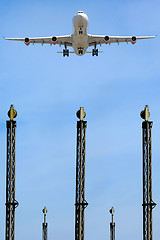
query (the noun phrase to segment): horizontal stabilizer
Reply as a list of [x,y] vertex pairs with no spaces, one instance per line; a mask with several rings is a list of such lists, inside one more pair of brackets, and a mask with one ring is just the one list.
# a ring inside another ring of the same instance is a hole
[[[62,51],[58,51],[57,53],[64,53]],[[76,53],[73,51],[69,51],[69,53]]]
[[[92,51],[86,51],[86,53],[92,53]],[[103,51],[98,51],[98,53],[103,53]]]

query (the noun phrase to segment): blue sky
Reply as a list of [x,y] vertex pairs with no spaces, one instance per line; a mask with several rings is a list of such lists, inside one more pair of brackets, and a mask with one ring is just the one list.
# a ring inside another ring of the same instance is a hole
[[148,104],[151,112],[150,120],[153,120],[153,199],[158,205],[153,211],[153,232],[155,240],[159,240],[160,192],[159,188],[160,156],[160,114],[159,110],[160,96],[160,74],[159,70],[160,60],[159,35],[156,39],[140,41],[136,44],[104,45],[98,49],[105,51],[97,57],[92,57],[89,53],[81,57],[72,54],[69,58],[64,58],[56,52],[61,49],[57,46],[51,46],[31,45],[27,47],[22,43],[10,42],[4,40],[2,36],[11,37],[50,36],[68,34],[72,34],[72,18],[79,9],[85,11],[89,18],[89,33],[111,35],[152,35],[159,34],[160,20],[159,10],[160,6],[159,1],[102,1],[27,1],[7,1],[0,1],[0,126],[0,210],[0,238],[4,240],[5,226],[5,193],[6,149],[6,127],[7,113],[12,103],[18,112],[17,122],[16,163],[16,198],[20,204],[16,211],[16,240],[22,240],[32,239],[37,240],[41,238],[41,225],[43,218],[42,209],[46,205],[48,209],[47,220],[49,224],[49,239],[70,240],[74,239],[75,168],[76,134],[76,111],[81,107],[85,107],[87,124],[86,177],[86,199],[89,203],[85,216],[85,239],[109,239],[109,227],[110,217],[109,210],[113,205],[115,209],[116,238],[126,240],[142,239],[142,163],[141,126],[142,120],[139,115],[142,109]]

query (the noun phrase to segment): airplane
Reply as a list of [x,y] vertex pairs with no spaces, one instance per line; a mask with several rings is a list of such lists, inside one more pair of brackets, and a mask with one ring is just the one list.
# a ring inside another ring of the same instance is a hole
[[[86,53],[92,53],[92,56],[98,56],[98,52],[102,52],[97,49],[97,45],[108,44],[115,43],[126,42],[126,43],[130,42],[133,44],[135,44],[137,40],[155,38],[155,36],[118,36],[98,35],[94,35],[88,34],[88,16],[82,11],[78,11],[74,17],[73,20],[73,34],[71,35],[58,36],[44,37],[40,37],[28,38],[30,37],[22,38],[4,38],[7,40],[22,41],[28,46],[31,42],[34,46],[35,43],[39,43],[44,44],[48,44],[52,45],[59,44],[59,46],[64,45],[64,47],[63,52],[57,52],[59,53],[63,53],[63,57],[67,56],[68,57],[69,57],[69,53],[75,53],[79,56],[81,56],[85,54]],[[87,51],[88,47],[90,47],[93,46],[95,47],[91,51]],[[69,51],[68,47],[73,47],[74,51]]]

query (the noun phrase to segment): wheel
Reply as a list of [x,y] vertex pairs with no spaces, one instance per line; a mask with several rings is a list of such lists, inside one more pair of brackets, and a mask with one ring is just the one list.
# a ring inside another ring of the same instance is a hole
[[83,50],[79,50],[79,55],[83,54]]
[[63,49],[63,57],[67,56],[68,58],[69,56],[69,50],[67,49]]
[[98,49],[92,49],[92,56],[96,56],[94,55],[98,56]]

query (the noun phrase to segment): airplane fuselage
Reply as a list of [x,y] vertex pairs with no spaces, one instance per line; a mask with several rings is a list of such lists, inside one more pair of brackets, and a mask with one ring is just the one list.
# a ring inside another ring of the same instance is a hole
[[88,19],[87,15],[83,12],[79,11],[74,17],[73,20],[73,36],[72,34],[73,42],[73,48],[76,54],[79,55],[84,55],[89,44],[88,41]]

